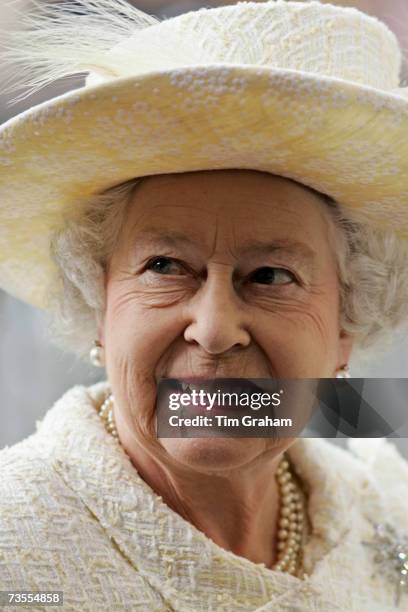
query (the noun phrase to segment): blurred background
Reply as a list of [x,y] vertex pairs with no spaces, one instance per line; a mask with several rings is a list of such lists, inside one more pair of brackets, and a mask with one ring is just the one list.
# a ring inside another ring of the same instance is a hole
[[[78,360],[71,355],[65,354],[51,344],[47,338],[47,322],[43,313],[14,299],[0,290],[0,448],[15,443],[35,431],[35,423],[67,389],[76,384],[90,384],[104,378],[104,372]],[[406,337],[396,337],[390,350],[383,354],[375,356],[369,363],[351,362],[351,374],[356,377],[408,378],[408,342]],[[398,37],[405,55],[408,48],[408,0],[343,0],[330,3],[346,6],[353,6],[385,21]],[[5,66],[0,65],[0,124],[26,108],[81,84],[81,81],[60,82],[19,103],[10,105],[8,97],[1,93],[6,76]],[[169,17],[203,7],[207,8],[236,3],[228,0],[218,1],[181,0],[175,1],[149,0],[138,0],[130,3],[143,10],[161,17]],[[7,34],[18,20],[18,11],[30,10],[31,0],[2,0],[0,6],[0,40],[6,40]],[[402,452],[408,459],[408,439],[395,441]],[[408,78],[408,62],[405,61],[402,76],[404,83]]]

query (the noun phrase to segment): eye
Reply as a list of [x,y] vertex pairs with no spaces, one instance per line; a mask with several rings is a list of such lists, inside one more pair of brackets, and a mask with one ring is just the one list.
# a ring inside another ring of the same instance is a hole
[[282,268],[267,267],[263,267],[258,269],[251,275],[250,280],[255,283],[261,284],[272,285],[282,285],[291,283],[296,282],[296,278],[292,273],[287,270]]
[[174,259],[162,256],[151,259],[147,264],[146,269],[148,269],[159,274],[166,275],[179,275],[185,273],[185,269],[182,264],[178,261]]

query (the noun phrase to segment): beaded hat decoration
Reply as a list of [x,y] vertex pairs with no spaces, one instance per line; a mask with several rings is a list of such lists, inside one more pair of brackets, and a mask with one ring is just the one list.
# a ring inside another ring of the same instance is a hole
[[390,228],[405,239],[408,233],[408,95],[400,80],[402,53],[396,37],[384,23],[357,10],[316,2],[275,1],[251,2],[194,11],[161,21],[136,9],[123,0],[80,0],[49,4],[20,18],[28,25],[10,37],[8,57],[18,63],[16,84],[31,92],[59,78],[86,73],[84,86],[29,109],[0,127],[0,287],[23,300],[47,309],[48,286],[56,271],[49,250],[51,232],[61,227],[67,214],[80,214],[89,197],[133,178],[151,175],[215,169],[253,169],[287,177],[328,195],[366,222]]

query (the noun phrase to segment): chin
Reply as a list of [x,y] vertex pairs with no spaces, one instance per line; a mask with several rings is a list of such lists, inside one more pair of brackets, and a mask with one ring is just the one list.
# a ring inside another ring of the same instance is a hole
[[200,437],[202,438],[161,438],[160,443],[170,457],[178,463],[201,472],[220,472],[241,467],[254,461],[266,448],[264,439],[250,438]]

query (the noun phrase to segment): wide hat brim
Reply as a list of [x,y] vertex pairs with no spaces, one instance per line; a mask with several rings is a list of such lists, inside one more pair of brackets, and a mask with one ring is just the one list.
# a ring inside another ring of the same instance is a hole
[[408,100],[401,96],[339,79],[291,70],[243,65],[217,65],[167,70],[130,78],[117,79],[101,85],[79,89],[32,108],[4,124],[0,130],[0,286],[13,295],[38,307],[47,308],[49,287],[55,272],[49,249],[51,233],[61,227],[67,215],[80,214],[86,198],[135,177],[169,173],[232,168],[259,170],[290,178],[331,196],[369,223],[393,229],[402,239],[408,237]]

